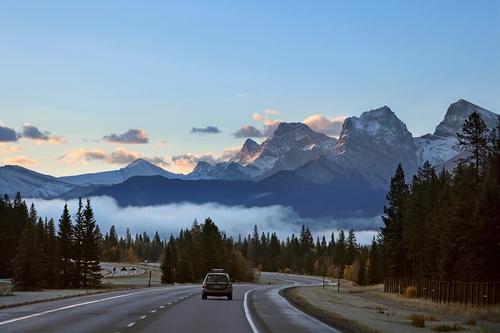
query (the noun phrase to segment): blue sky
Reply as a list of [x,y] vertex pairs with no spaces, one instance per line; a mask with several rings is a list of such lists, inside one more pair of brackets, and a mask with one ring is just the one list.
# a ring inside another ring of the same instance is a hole
[[[232,135],[244,125],[251,125],[263,132],[264,121],[303,121],[314,114],[330,119],[340,116],[358,115],[367,110],[388,104],[415,135],[432,132],[451,102],[463,98],[496,112],[500,111],[500,1],[248,1],[187,1],[169,2],[87,1],[78,3],[65,1],[1,1],[0,7],[0,125],[21,133],[26,122],[40,129],[45,137],[20,137],[17,141],[0,143],[0,163],[17,163],[41,172],[60,175],[115,169],[134,156],[153,158],[171,170],[187,172],[197,158],[217,157],[240,146],[243,140]],[[103,140],[104,136],[125,134],[130,129],[141,129],[149,142],[134,144]],[[193,127],[202,128],[216,126],[221,133],[211,134],[190,133]]]

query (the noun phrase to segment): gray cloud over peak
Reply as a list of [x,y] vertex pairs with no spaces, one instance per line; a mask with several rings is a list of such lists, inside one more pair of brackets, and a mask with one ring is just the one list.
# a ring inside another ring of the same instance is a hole
[[103,140],[114,143],[131,144],[144,144],[149,142],[148,134],[144,130],[140,129],[131,129],[121,134],[117,134],[113,133],[109,135],[103,136]]
[[15,130],[8,127],[2,126],[0,124],[0,142],[16,142],[19,138],[20,136]]
[[253,126],[249,125],[244,125],[243,127],[236,131],[233,135],[237,138],[262,138],[263,136],[262,132],[260,130]]
[[194,127],[192,128],[190,133],[193,134],[218,134],[222,132],[215,126],[207,126],[203,128]]

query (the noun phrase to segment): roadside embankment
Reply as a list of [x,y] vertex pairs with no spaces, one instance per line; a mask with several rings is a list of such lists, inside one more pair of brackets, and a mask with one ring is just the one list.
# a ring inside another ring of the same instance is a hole
[[[337,288],[332,286],[323,288],[319,286],[309,287],[294,287],[283,290],[283,296],[303,311],[344,332],[391,333],[407,332],[416,333],[455,330],[462,332],[500,332],[500,307],[495,307],[488,309],[465,309],[452,305],[438,305],[428,301],[416,299],[407,299],[397,295],[389,295],[383,293],[381,286],[361,287],[356,286],[344,280],[341,286],[341,292],[337,294]],[[413,326],[418,325],[423,327]]]

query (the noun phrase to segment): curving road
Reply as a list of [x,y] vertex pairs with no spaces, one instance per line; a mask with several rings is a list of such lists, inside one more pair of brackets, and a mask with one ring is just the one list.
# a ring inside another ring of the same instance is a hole
[[35,304],[0,310],[0,332],[98,332],[122,333],[131,332],[240,332],[245,333],[284,332],[288,333],[301,332],[339,332],[295,308],[279,295],[280,290],[292,284],[303,285],[319,284],[319,281],[293,276],[284,276],[271,273],[262,273],[268,278],[285,281],[283,285],[234,285],[233,300],[213,298],[202,300],[199,285],[179,286],[130,290]]

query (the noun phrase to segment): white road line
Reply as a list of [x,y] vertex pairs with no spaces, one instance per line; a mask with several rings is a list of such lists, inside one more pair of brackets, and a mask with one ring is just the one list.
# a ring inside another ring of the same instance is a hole
[[173,303],[170,302],[166,305],[171,305]]
[[162,309],[166,307],[165,306],[163,305],[158,308]]
[[255,324],[253,320],[249,309],[248,300],[248,295],[255,290],[260,288],[262,287],[258,287],[245,292],[244,297],[244,311],[246,318],[250,325],[253,333],[260,333]]
[[131,327],[135,325],[135,322],[132,322],[128,324],[127,327]]
[[74,304],[37,313],[0,322],[0,326],[3,325],[31,318],[41,316],[47,314],[65,310],[86,305],[97,303],[120,298],[136,295],[161,290],[166,290],[163,288],[153,289],[144,291],[131,293],[122,295],[114,296],[106,298]]
[[150,311],[152,313],[154,313],[158,310],[155,309]]
[[144,315],[140,317],[141,320],[146,318],[148,316]]

